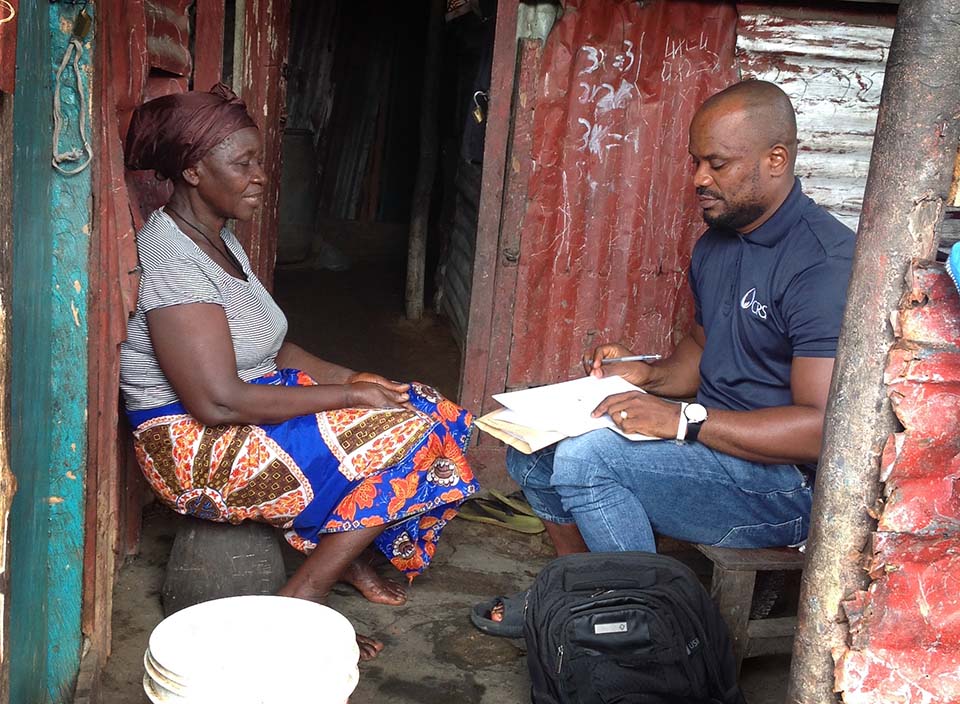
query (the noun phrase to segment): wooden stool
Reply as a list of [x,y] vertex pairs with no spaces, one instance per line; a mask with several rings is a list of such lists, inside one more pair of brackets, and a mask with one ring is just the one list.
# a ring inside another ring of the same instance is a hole
[[745,549],[720,548],[698,544],[694,546],[713,563],[711,595],[728,627],[736,656],[738,673],[743,659],[768,654],[791,653],[797,616],[750,620],[750,616],[757,571],[792,571],[803,570],[804,554],[793,548]]
[[184,608],[208,600],[233,596],[257,594],[274,594],[286,581],[284,564],[276,529],[266,524],[247,521],[237,525],[212,522],[184,516],[180,522],[167,565],[166,576],[161,595],[165,616]]

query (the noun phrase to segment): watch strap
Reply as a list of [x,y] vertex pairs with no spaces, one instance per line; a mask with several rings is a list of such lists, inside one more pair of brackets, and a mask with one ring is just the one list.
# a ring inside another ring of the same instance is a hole
[[691,442],[696,442],[702,423],[692,423],[688,422],[686,430],[686,441]]
[[689,431],[689,425],[684,411],[686,410],[687,403],[681,401],[680,408],[678,427],[676,435],[676,440],[683,443],[686,439]]

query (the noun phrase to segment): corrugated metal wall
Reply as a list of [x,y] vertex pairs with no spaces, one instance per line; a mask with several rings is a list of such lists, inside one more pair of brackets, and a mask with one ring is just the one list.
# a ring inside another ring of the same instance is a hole
[[481,166],[460,159],[455,180],[455,200],[454,219],[449,238],[449,244],[437,272],[438,284],[437,306],[442,313],[450,320],[455,338],[462,344],[466,337],[467,319],[469,308],[476,240],[481,179]]
[[888,50],[892,35],[892,27],[876,26],[876,18],[836,13],[833,19],[783,16],[788,10],[741,5],[737,34],[737,60],[743,77],[774,81],[790,96],[796,109],[800,143],[796,169],[806,193],[853,229],[857,227],[871,151]]
[[581,373],[580,356],[584,349],[600,341],[620,339],[641,352],[668,352],[689,327],[691,316],[686,273],[693,244],[704,228],[689,183],[687,128],[695,110],[706,97],[736,80],[734,53],[737,17],[732,3],[673,2],[641,3],[625,0],[571,0],[546,41],[536,110],[527,208],[523,223],[507,387],[516,387],[553,381]]

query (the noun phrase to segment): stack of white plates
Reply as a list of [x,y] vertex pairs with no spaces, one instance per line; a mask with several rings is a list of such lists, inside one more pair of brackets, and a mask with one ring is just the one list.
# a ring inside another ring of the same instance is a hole
[[273,596],[240,596],[205,602],[182,610],[165,619],[153,630],[144,657],[144,690],[153,704],[209,704],[215,702],[230,702],[234,704],[345,704],[359,681],[359,651],[352,626],[346,618],[330,608],[304,600]]

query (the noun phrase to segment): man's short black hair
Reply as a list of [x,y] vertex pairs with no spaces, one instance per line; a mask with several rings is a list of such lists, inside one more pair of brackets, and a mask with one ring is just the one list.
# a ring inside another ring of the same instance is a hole
[[759,138],[763,138],[768,148],[781,143],[795,156],[797,145],[796,115],[790,99],[782,89],[770,82],[758,80],[746,80],[732,85],[709,98],[699,110],[703,111],[729,105],[742,109],[749,113],[750,125]]

